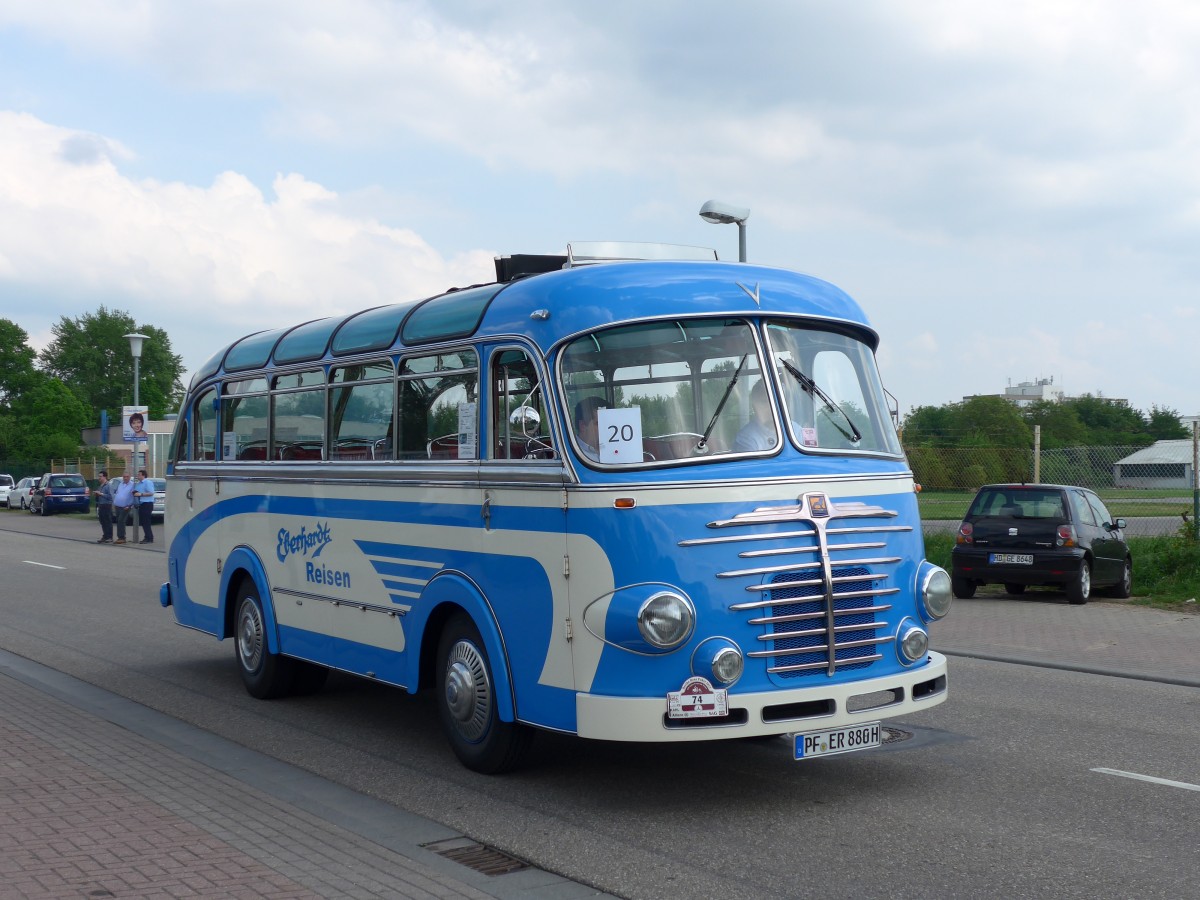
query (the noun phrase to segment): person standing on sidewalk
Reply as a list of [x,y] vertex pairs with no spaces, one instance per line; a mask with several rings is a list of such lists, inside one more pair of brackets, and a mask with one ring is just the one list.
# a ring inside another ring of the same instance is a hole
[[130,515],[130,511],[134,504],[134,485],[130,479],[130,475],[127,470],[122,476],[121,482],[116,485],[113,494],[113,503],[117,534],[115,544],[126,544],[126,526]]
[[102,532],[102,537],[96,542],[101,543],[113,543],[113,497],[115,485],[109,481],[107,471],[101,470],[98,474],[99,487],[94,491],[96,499],[98,517]]
[[152,518],[154,502],[155,486],[153,481],[147,477],[147,471],[143,468],[138,471],[139,478],[135,486],[135,496],[137,507],[138,518],[142,533],[141,544],[153,544]]

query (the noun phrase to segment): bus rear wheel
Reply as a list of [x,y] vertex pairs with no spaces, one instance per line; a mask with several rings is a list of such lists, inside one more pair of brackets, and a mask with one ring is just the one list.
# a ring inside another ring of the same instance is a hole
[[266,624],[261,601],[253,581],[246,578],[239,587],[235,610],[235,652],[244,686],[250,695],[259,699],[272,699],[288,694],[293,684],[294,668],[292,660],[269,651],[266,635]]
[[495,774],[516,768],[528,745],[531,736],[528,728],[517,723],[502,722],[499,718],[491,665],[481,636],[472,619],[459,612],[448,620],[439,641],[436,691],[440,722],[455,754],[466,768],[486,774]]

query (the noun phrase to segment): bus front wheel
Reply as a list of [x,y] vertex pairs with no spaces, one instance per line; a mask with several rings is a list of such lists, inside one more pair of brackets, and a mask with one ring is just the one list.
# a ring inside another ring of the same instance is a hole
[[529,729],[517,723],[507,723],[499,719],[492,670],[481,635],[472,620],[459,612],[447,622],[439,642],[436,690],[440,722],[455,754],[466,767],[485,774],[494,774],[510,770],[518,764],[529,742]]
[[244,686],[250,695],[259,699],[272,699],[286,695],[291,689],[294,673],[294,668],[291,660],[269,651],[266,636],[266,625],[261,601],[253,581],[245,579],[239,589],[236,602],[235,635],[235,652]]

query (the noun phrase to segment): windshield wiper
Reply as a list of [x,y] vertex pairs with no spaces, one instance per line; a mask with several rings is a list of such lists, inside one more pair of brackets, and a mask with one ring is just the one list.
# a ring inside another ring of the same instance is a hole
[[704,433],[693,450],[701,455],[707,452],[707,443],[713,429],[732,391],[738,380],[749,354],[745,354],[741,359]]
[[840,415],[851,431],[846,431],[837,421],[831,418],[831,422],[841,433],[845,437],[855,443],[859,443],[863,437],[847,413],[822,390],[813,379],[806,375],[784,358],[778,357],[778,362],[790,373],[806,392],[815,397],[819,397],[827,409]]

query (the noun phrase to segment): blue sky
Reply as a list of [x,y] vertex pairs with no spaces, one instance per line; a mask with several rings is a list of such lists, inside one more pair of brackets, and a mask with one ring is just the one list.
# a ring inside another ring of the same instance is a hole
[[817,274],[855,295],[881,333],[881,375],[903,411],[1046,377],[1065,389],[1200,414],[1200,202],[1200,7],[1186,2],[1103,3],[1050,0],[996,4],[954,2],[613,2],[603,3],[358,0],[0,2],[0,316],[18,322],[40,348],[57,320],[108,306],[167,330],[189,370],[240,335],[489,279],[495,254],[562,251],[571,240],[641,240],[713,246],[723,258],[737,257],[737,230],[698,219],[700,203],[713,198],[752,209],[747,229],[750,260]]

